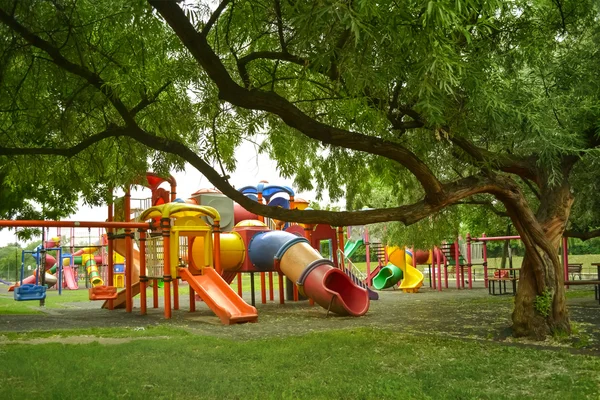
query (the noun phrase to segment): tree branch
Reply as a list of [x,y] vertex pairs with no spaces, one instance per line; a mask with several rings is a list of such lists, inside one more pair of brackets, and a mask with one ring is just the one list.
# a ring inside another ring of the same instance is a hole
[[133,118],[134,116],[148,106],[152,104],[158,100],[159,95],[171,85],[172,81],[169,80],[164,84],[153,94],[149,97],[145,95],[141,101],[133,108],[131,109],[130,113]]
[[202,35],[207,36],[215,22],[216,22],[228,4],[229,4],[230,0],[223,0],[211,15],[209,19],[206,24],[201,31]]
[[477,200],[463,200],[465,201],[460,201],[454,204],[477,205],[481,205],[487,208],[491,211],[498,216],[503,217],[508,217],[508,213],[505,211],[499,210],[495,207],[491,201]]
[[152,149],[178,156],[192,165],[208,179],[217,189],[249,211],[275,219],[305,223],[325,223],[335,226],[359,225],[390,221],[399,221],[407,225],[413,224],[447,206],[479,193],[499,193],[504,190],[497,182],[502,177],[493,177],[480,175],[467,177],[444,185],[443,189],[446,194],[443,202],[433,202],[423,199],[413,204],[392,208],[373,210],[336,212],[320,210],[301,211],[296,209],[290,210],[264,205],[250,199],[242,194],[229,184],[227,177],[223,177],[211,166],[186,145],[172,139],[156,136],[147,132],[136,126],[131,127],[112,127],[107,130],[91,136],[78,144],[69,148],[0,148],[0,155],[53,155],[67,157],[72,157],[90,146],[107,138],[114,137],[128,137]]
[[311,138],[327,144],[382,156],[395,161],[407,168],[420,182],[429,198],[438,202],[444,197],[442,184],[435,176],[426,164],[421,161],[415,154],[400,144],[375,137],[333,127],[322,123],[310,117],[287,100],[276,93],[259,90],[249,90],[240,86],[232,79],[224,65],[207,42],[205,37],[196,31],[179,6],[175,3],[156,0],[149,0],[150,4],[157,10],[171,27],[218,88],[220,98],[242,108],[265,111],[280,117],[284,123]]
[[581,241],[585,241],[593,238],[600,237],[600,229],[596,229],[588,232],[583,232],[571,230],[566,230],[563,235],[563,236],[573,238],[577,238],[583,240]]
[[127,125],[133,125],[135,123],[127,108],[117,95],[112,90],[111,86],[107,85],[99,75],[80,65],[75,64],[64,57],[58,49],[49,42],[32,33],[4,10],[0,8],[0,21],[17,33],[26,41],[33,46],[45,51],[51,58],[53,63],[65,70],[84,79],[106,96],[121,116]]
[[0,156],[38,155],[46,155],[61,156],[70,158],[80,153],[91,146],[108,138],[125,136],[129,128],[125,127],[112,126],[105,130],[88,137],[76,145],[68,148],[20,148],[0,147]]
[[458,147],[473,159],[475,162],[474,164],[480,167],[489,166],[504,172],[515,174],[534,182],[539,186],[540,182],[535,166],[535,161],[532,157],[528,158],[524,158],[513,155],[503,154],[492,152],[476,146],[471,142],[464,138],[456,136],[451,136],[450,140]]

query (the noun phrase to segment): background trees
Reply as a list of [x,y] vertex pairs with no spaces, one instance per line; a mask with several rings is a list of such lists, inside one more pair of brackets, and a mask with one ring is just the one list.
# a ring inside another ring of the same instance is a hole
[[[30,187],[22,197],[30,199],[43,182],[55,182],[66,191],[70,184],[55,176],[60,165],[77,184],[73,185],[89,202],[100,202],[109,188],[125,182],[149,168],[159,172],[183,167],[185,160],[201,171],[217,188],[249,209],[279,219],[347,225],[394,220],[423,227],[447,207],[463,203],[507,214],[524,241],[526,253],[513,321],[515,334],[541,337],[553,330],[569,330],[560,265],[556,250],[575,203],[574,229],[596,228],[596,212],[586,215],[589,181],[597,182],[598,56],[595,45],[599,36],[597,3],[590,1],[438,1],[378,2],[328,1],[317,2],[224,0],[212,8],[203,2],[123,1],[40,2],[33,7],[29,2],[2,0],[0,10],[0,32],[6,39],[1,43],[0,154],[3,175],[12,189]],[[227,173],[236,167],[233,156],[236,145],[259,132],[267,135],[261,148],[277,161],[283,175],[294,176],[299,189],[327,190],[332,198],[346,197],[349,210],[368,203],[373,187],[382,188],[381,208],[361,212],[289,211],[265,207],[245,199],[228,184]],[[535,296],[550,294],[553,300],[553,312],[545,318],[534,309]],[[23,173],[33,158],[41,167],[35,179]],[[74,204],[68,193],[61,193],[67,203]]]

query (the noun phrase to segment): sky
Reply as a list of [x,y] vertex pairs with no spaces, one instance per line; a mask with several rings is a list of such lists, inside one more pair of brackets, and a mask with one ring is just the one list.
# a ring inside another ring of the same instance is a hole
[[[256,146],[252,143],[246,141],[235,151],[238,162],[236,171],[230,174],[230,183],[237,188],[249,185],[257,185],[261,180],[265,180],[272,184],[286,185],[293,187],[293,180],[281,178],[277,170],[276,163],[265,154],[258,154]],[[200,172],[188,164],[185,170],[172,173],[177,182],[177,196],[184,199],[189,198],[192,193],[202,188],[212,188],[213,186]],[[107,217],[107,207],[89,207],[80,203],[78,212],[63,220],[82,221],[105,221]],[[0,233],[0,247],[16,241],[14,231],[3,229]],[[150,189],[132,190],[132,198],[150,198]],[[316,196],[314,192],[297,193],[297,196],[307,200],[314,200]],[[322,203],[326,204],[330,201],[324,192]],[[51,227],[49,234],[53,236],[57,231]],[[115,195],[123,195],[118,193]]]

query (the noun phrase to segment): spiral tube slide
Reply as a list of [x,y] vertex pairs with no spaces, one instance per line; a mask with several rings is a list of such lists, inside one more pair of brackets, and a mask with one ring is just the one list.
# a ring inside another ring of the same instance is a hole
[[343,271],[334,267],[331,261],[325,259],[314,249],[310,245],[307,240],[290,233],[281,231],[258,232],[251,240],[248,246],[248,252],[251,262],[260,270],[273,270],[275,261],[279,259],[279,268],[289,279],[297,283],[300,292],[313,300],[323,308],[341,315],[361,316],[367,312],[369,307],[369,298],[367,290],[356,285],[352,281]]

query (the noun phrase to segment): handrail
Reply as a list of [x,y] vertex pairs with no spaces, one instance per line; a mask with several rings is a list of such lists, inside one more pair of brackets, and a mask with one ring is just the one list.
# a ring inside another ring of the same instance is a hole
[[353,274],[362,281],[364,282],[367,278],[366,273],[363,272],[356,267],[348,257],[344,254],[343,250],[342,250],[338,248],[337,250],[338,254],[338,257],[341,256],[345,263],[345,267]]

